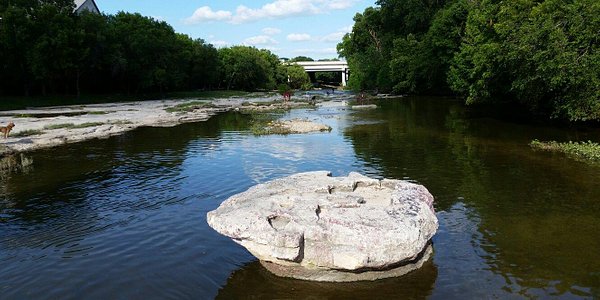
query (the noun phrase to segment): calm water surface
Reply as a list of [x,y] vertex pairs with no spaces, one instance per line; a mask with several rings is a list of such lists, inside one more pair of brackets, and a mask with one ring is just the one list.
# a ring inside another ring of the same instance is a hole
[[[331,133],[255,137],[247,131],[251,117],[234,113],[217,116],[207,122],[168,128],[144,128],[116,137],[60,147],[32,153],[35,168],[26,173],[4,176],[0,185],[0,299],[190,299],[281,298],[339,299],[356,298],[383,299],[417,298],[460,299],[502,298],[600,298],[600,166],[590,166],[557,155],[532,151],[526,144],[532,139],[583,140],[600,138],[597,132],[584,132],[501,121],[474,115],[454,100],[430,98],[406,98],[382,101],[382,107],[374,111],[354,112],[339,108],[294,111],[284,117],[307,116],[333,126]],[[328,169],[338,176],[355,170],[372,176],[405,179],[423,184],[435,195],[440,228],[434,239],[435,256],[421,269],[401,278],[348,284],[316,283],[278,278],[268,273],[246,250],[207,227],[205,214],[230,196],[265,181],[298,172]]]

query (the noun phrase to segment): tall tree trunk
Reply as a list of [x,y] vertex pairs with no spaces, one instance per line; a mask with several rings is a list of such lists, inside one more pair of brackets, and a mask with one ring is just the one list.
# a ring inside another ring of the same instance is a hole
[[233,72],[231,76],[227,86],[227,90],[230,90],[233,80],[236,74],[236,72]]
[[77,69],[76,72],[76,89],[77,99],[80,99],[81,94],[80,91],[80,81],[81,73],[79,69]]

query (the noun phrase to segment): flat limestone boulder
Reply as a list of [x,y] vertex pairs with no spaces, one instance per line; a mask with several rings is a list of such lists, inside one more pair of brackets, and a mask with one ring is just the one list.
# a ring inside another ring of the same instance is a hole
[[278,121],[277,124],[285,129],[291,133],[303,133],[316,132],[331,131],[331,127],[308,120],[297,119],[288,120]]
[[380,181],[352,172],[346,177],[332,177],[328,171],[318,171],[298,174],[257,185],[242,193],[232,196],[207,215],[208,224],[219,233],[229,237],[246,248],[270,271],[280,276],[320,281],[345,281],[372,280],[402,275],[421,266],[432,255],[431,240],[439,225],[433,208],[433,197],[424,186],[405,181],[385,179]]

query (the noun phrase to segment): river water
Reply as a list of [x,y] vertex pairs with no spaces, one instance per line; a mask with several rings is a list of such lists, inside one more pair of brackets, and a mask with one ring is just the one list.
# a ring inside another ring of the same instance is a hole
[[[558,155],[533,151],[527,145],[531,139],[582,140],[599,139],[595,131],[582,131],[498,120],[470,111],[456,100],[436,98],[402,98],[381,101],[378,110],[353,111],[338,107],[325,107],[315,110],[295,110],[283,117],[307,117],[328,124],[334,129],[328,133],[280,136],[253,136],[248,130],[252,117],[236,113],[223,114],[205,122],[166,128],[144,128],[116,137],[63,146],[29,154],[35,163],[31,171],[3,176],[0,188],[0,299],[233,299],[240,298],[263,299],[277,298],[328,299],[390,299],[419,298],[456,299],[557,297],[572,298],[600,298],[600,166],[591,166]],[[340,284],[318,283],[279,278],[268,273],[245,249],[207,227],[205,214],[230,196],[262,182],[294,173],[329,169],[336,176],[355,171],[379,178],[385,177],[411,180],[427,186],[436,199],[435,206],[441,227],[433,240],[435,255],[423,268],[400,278],[368,282]]]

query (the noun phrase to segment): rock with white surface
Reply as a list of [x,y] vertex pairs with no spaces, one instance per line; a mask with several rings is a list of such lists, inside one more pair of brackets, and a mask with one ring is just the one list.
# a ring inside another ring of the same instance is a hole
[[332,177],[326,170],[298,174],[257,185],[224,201],[219,208],[207,214],[208,224],[218,232],[229,237],[246,248],[262,262],[264,266],[276,275],[318,281],[344,281],[371,280],[402,275],[417,268],[430,257],[432,251],[430,242],[439,225],[433,208],[433,197],[424,186],[404,181],[387,179],[381,180],[374,179],[352,172],[346,177]]

